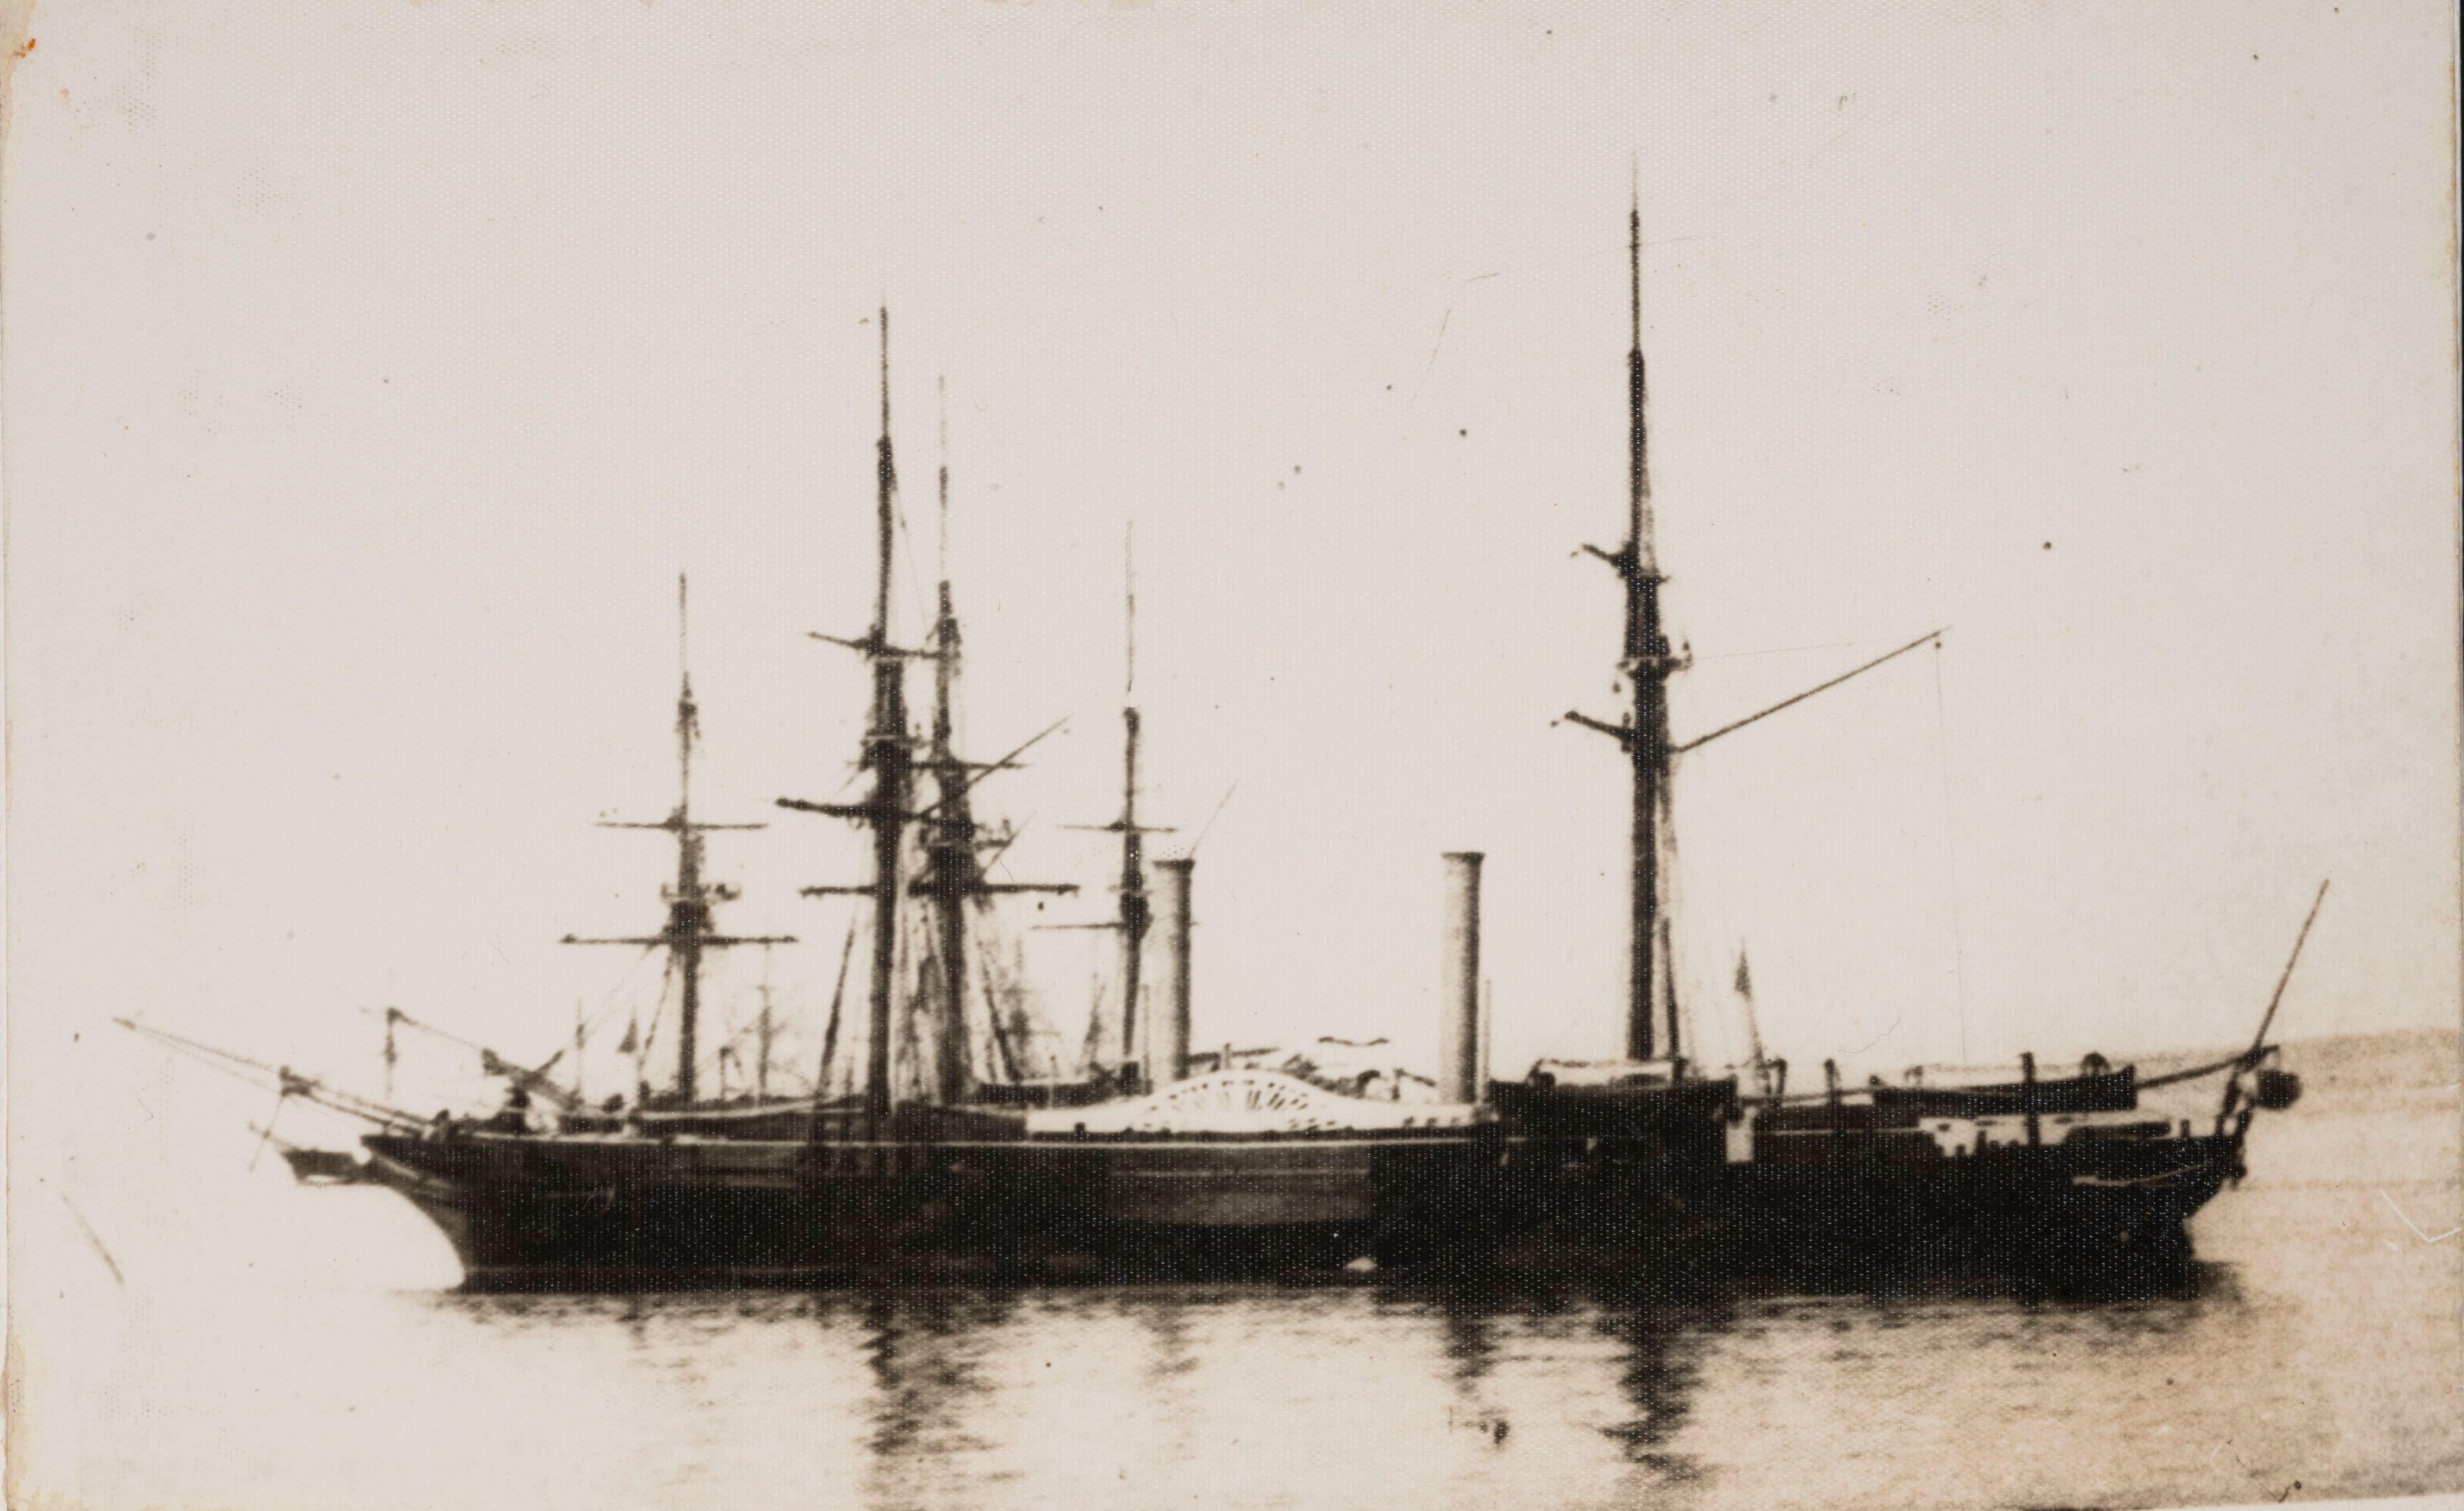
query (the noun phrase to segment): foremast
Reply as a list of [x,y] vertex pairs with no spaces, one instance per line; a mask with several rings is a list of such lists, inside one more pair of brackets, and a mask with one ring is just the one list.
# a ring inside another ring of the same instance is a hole
[[874,909],[868,1041],[867,1114],[877,1124],[889,1115],[892,1101],[892,1033],[897,908],[900,892],[903,837],[911,802],[913,754],[905,697],[905,662],[909,654],[890,644],[897,478],[891,427],[889,310],[879,309],[881,428],[876,447],[876,535],[877,577],[874,611],[863,648],[872,672],[871,716],[864,742],[862,765],[875,774],[875,785],[864,817],[872,834],[874,859],[871,893]]
[[896,474],[891,426],[889,310],[879,309],[881,429],[876,445],[876,593],[870,625],[862,639],[847,639],[814,632],[812,637],[851,649],[865,656],[871,670],[872,694],[859,767],[873,773],[873,788],[864,803],[846,805],[780,797],[779,807],[849,819],[870,830],[873,855],[872,879],[863,886],[818,885],[801,889],[804,897],[846,894],[869,896],[873,912],[865,1111],[876,1132],[891,1113],[898,902],[902,892],[902,850],[912,811],[913,751],[905,696],[906,661],[925,653],[894,647],[889,637],[894,551]]
[[717,824],[695,821],[691,814],[692,759],[698,733],[697,710],[686,663],[687,579],[678,575],[678,638],[680,679],[675,726],[679,762],[678,805],[665,819],[654,822],[603,821],[598,827],[666,832],[675,835],[678,853],[676,880],[663,892],[670,910],[665,927],[656,935],[614,938],[564,937],[563,944],[622,944],[668,948],[679,982],[678,1061],[673,1094],[680,1104],[691,1104],[696,1098],[701,965],[706,950],[747,944],[794,944],[793,936],[725,936],[715,929],[714,904],[737,897],[737,888],[705,881],[706,848],[702,835],[715,831],[745,831],[765,828],[763,824]]

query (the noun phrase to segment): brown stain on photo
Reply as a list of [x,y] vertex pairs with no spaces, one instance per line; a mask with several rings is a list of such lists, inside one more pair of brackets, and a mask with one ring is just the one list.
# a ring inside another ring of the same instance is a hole
[[18,63],[34,51],[38,40],[29,33],[35,0],[0,0],[0,144],[5,144],[13,116],[13,76]]

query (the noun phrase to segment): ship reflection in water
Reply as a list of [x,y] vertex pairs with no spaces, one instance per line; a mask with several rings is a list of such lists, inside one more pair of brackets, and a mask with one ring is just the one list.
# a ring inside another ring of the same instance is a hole
[[[2107,1493],[2180,1476],[2166,1434],[2205,1461],[2218,1453],[2211,1428],[2266,1407],[2274,1345],[2226,1269],[2207,1264],[2184,1294],[2100,1305],[2032,1302],[2005,1293],[1864,1298],[1738,1294],[1684,1298],[1583,1290],[1172,1286],[1041,1290],[582,1297],[441,1296],[429,1303],[496,1337],[499,1367],[534,1349],[556,1375],[576,1354],[602,1355],[589,1417],[656,1419],[656,1483],[630,1487],[655,1504],[932,1506],[1371,1505],[1721,1506],[1780,1502],[1999,1503],[2086,1478]],[[613,1478],[589,1492],[619,1496],[646,1464],[603,1441],[596,1455],[542,1450]],[[2300,1454],[2303,1434],[2288,1412],[2269,1445],[2243,1449],[2262,1474]],[[2255,1481],[2204,1463],[2210,1483]]]
[[521,1344],[568,1349],[579,1333],[622,1329],[634,1375],[684,1392],[674,1406],[724,1429],[663,1478],[660,1504],[854,1503],[888,1506],[1628,1503],[1705,1483],[1710,1470],[1683,1442],[1705,1354],[1802,1311],[1802,1304],[1661,1300],[1590,1292],[1459,1290],[1361,1286],[1310,1289],[1211,1286],[611,1298],[446,1296],[433,1303]]

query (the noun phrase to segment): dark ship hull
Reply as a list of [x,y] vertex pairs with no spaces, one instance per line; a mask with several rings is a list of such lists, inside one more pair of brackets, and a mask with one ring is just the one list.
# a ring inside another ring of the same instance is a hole
[[1655,1126],[1592,1133],[1551,1132],[1502,1122],[1472,1128],[1269,1135],[734,1140],[467,1133],[444,1138],[371,1136],[372,1173],[414,1202],[453,1242],[471,1289],[617,1289],[975,1279],[1126,1278],[1194,1275],[1303,1278],[1350,1270],[1459,1275],[1488,1269],[1611,1268],[1638,1278],[1711,1273],[1850,1279],[1884,1272],[1993,1272],[2081,1282],[2142,1273],[2187,1259],[2186,1220],[2241,1170],[2239,1132],[2196,1137],[2163,1123],[2081,1125],[2057,1141],[1949,1144],[1927,1129],[1761,1131],[1740,1119],[1677,1115]]

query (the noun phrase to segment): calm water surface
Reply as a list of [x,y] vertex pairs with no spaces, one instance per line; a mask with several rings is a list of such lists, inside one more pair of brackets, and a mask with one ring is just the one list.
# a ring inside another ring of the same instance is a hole
[[[2429,1241],[2459,1221],[2454,1074],[2432,1054],[2399,1068],[2333,1059],[2310,1066],[2312,1096],[2254,1137],[2255,1178],[2200,1216],[2197,1281],[2178,1294],[2120,1302],[2029,1300],[2001,1290],[1845,1297],[1725,1294],[1676,1302],[1635,1292],[1206,1286],[618,1298],[495,1298],[294,1279],[216,1305],[140,1296],[91,1387],[93,1416],[43,1462],[57,1504],[267,1507],[820,1507],[2152,1505],[2393,1494],[2464,1487],[2464,1380],[2457,1375],[2464,1238]],[[328,1214],[391,1196],[315,1192]]]

